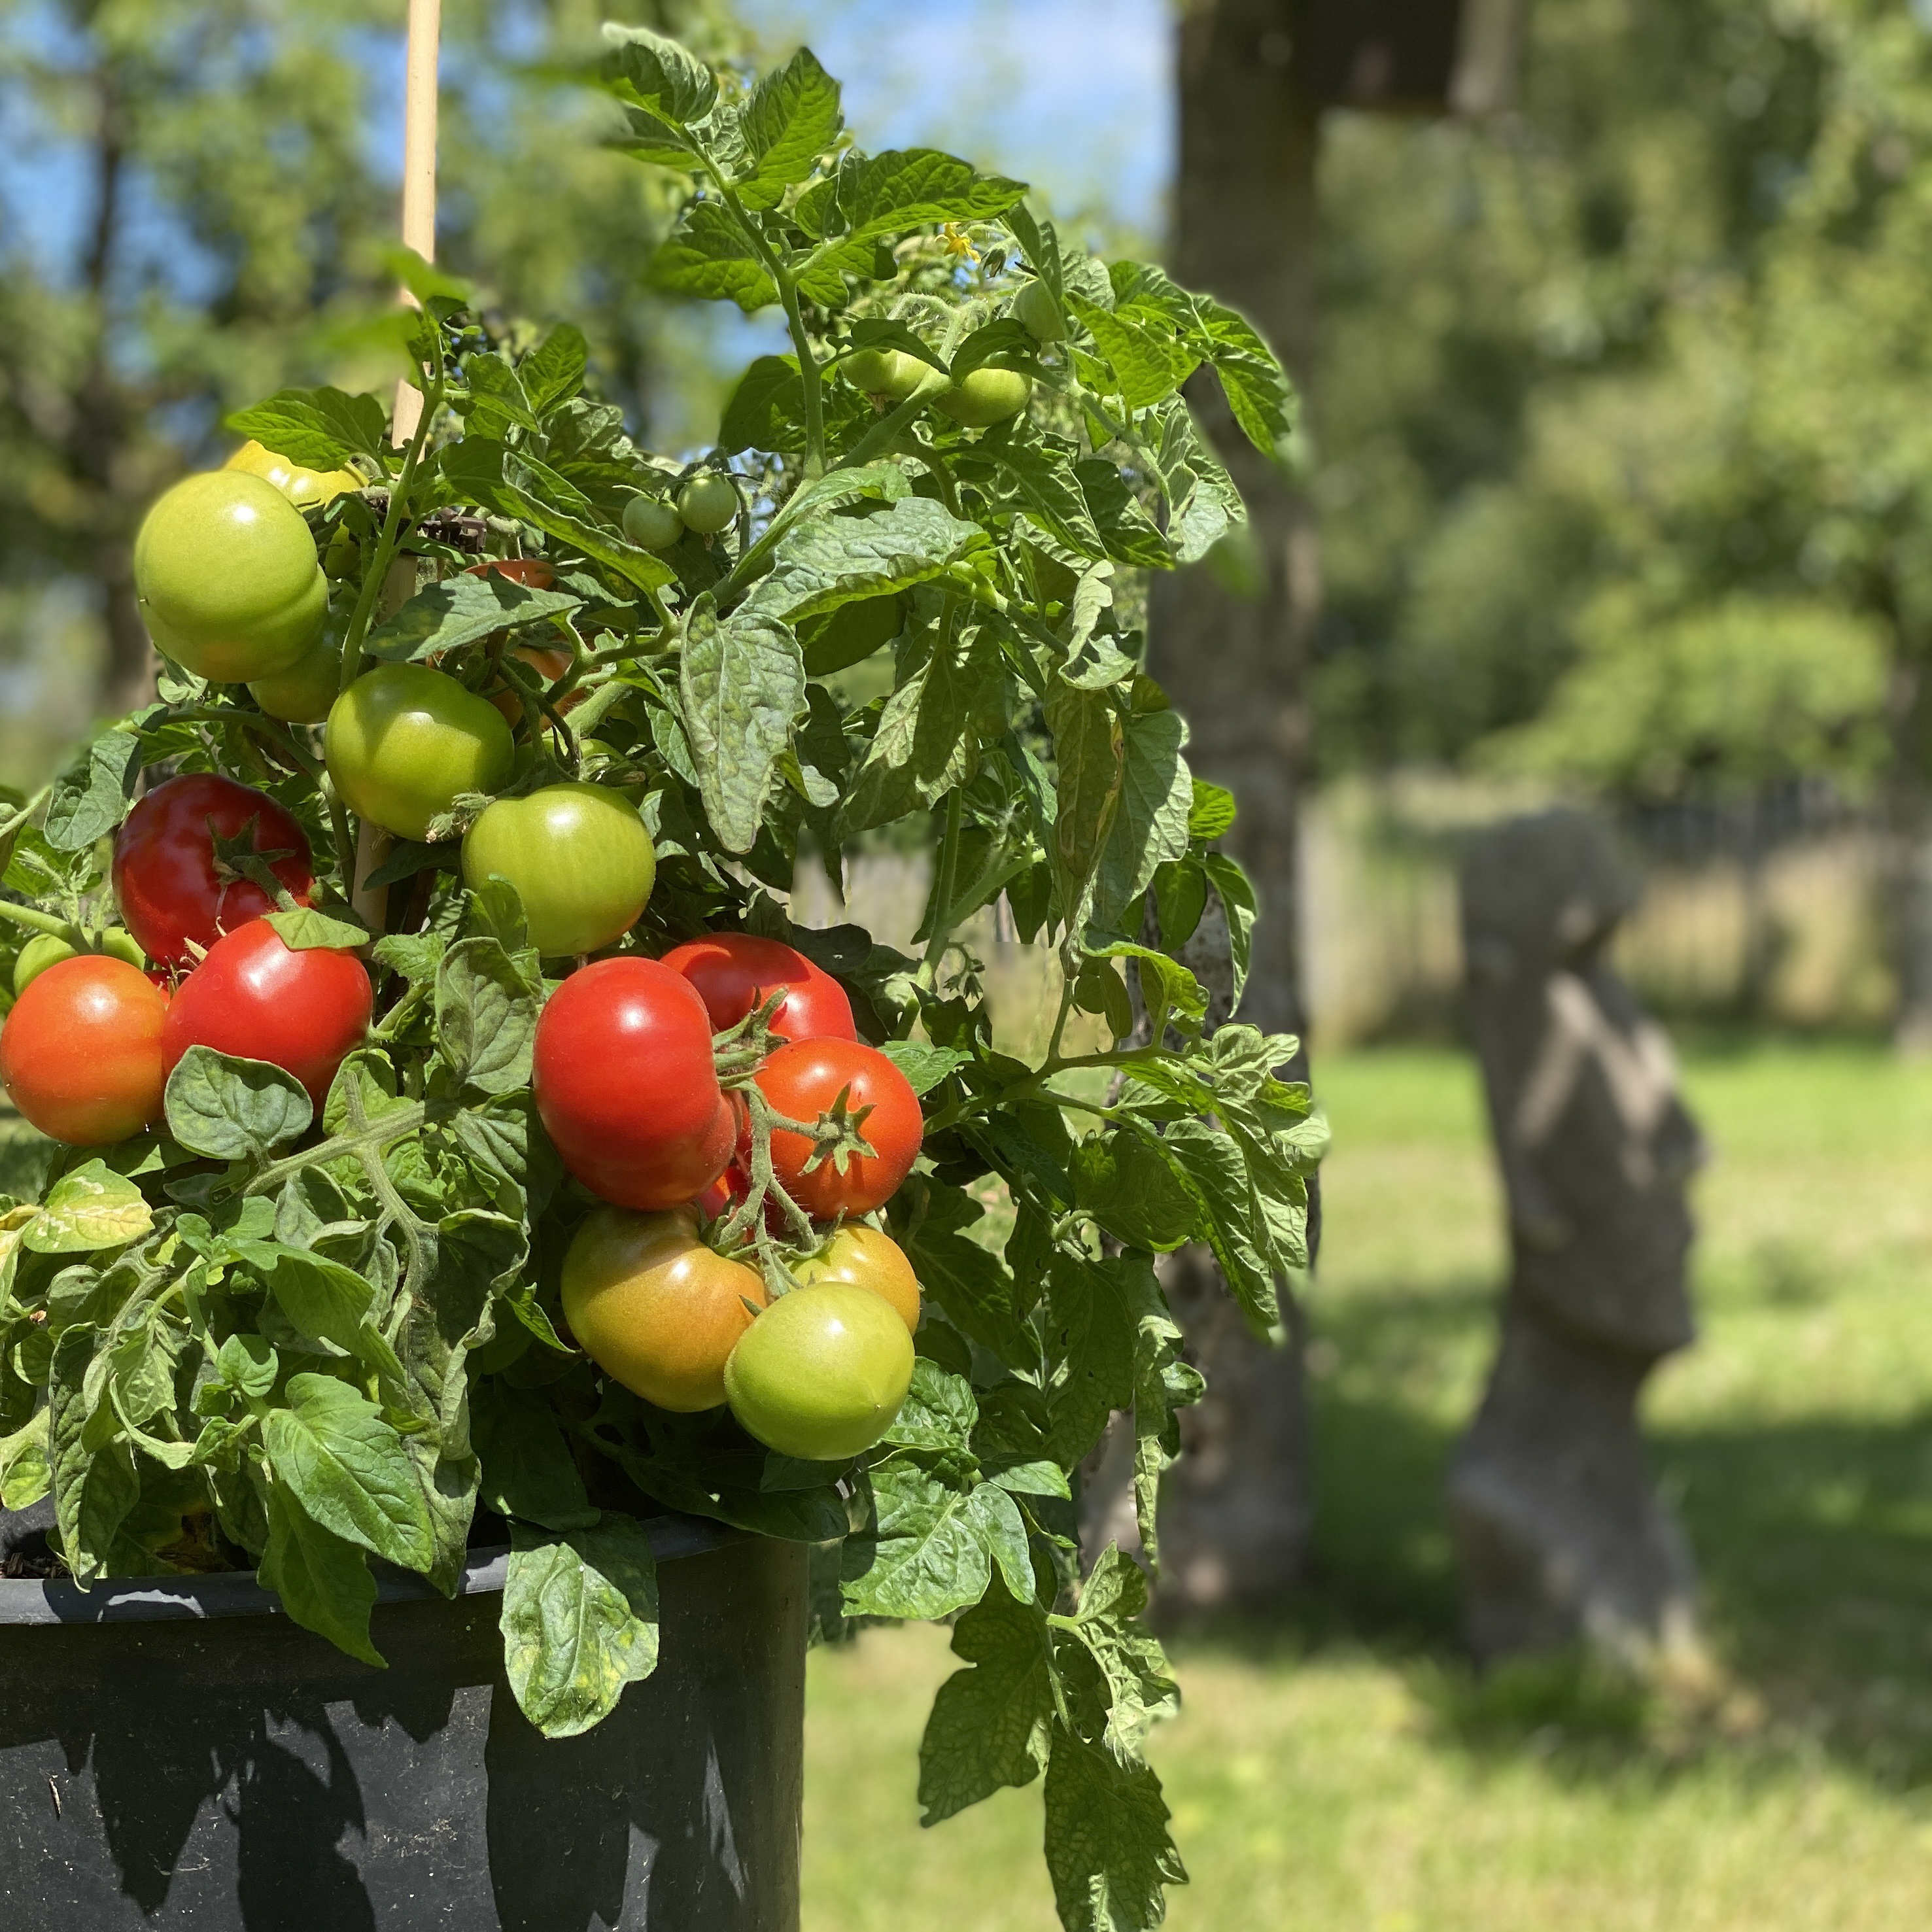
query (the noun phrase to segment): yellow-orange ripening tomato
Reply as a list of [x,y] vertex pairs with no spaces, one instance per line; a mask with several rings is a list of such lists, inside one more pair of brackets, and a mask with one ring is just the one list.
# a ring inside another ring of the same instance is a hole
[[842,1225],[824,1250],[797,1264],[794,1271],[800,1283],[808,1286],[837,1282],[865,1289],[884,1299],[904,1322],[909,1332],[917,1330],[921,1310],[921,1293],[911,1263],[898,1244],[883,1232],[861,1222]]
[[111,1144],[139,1132],[160,1116],[165,1076],[163,1037],[170,997],[139,968],[120,958],[90,953],[58,961],[35,976],[9,1012],[0,1035],[0,1079],[19,1112],[40,1131],[70,1145]]
[[269,482],[299,509],[326,504],[341,494],[363,488],[363,478],[352,470],[345,469],[321,472],[307,468],[251,440],[228,457],[223,468],[256,475]]
[[225,470],[189,476],[172,487],[151,507],[136,537],[133,565],[141,616],[158,647],[190,671],[214,682],[249,682],[293,668],[321,635],[327,611],[328,587],[307,523],[284,496],[261,477]]
[[644,1214],[608,1206],[593,1211],[572,1240],[562,1268],[562,1296],[565,1317],[576,1340],[606,1373],[634,1393],[667,1410],[690,1413],[718,1407],[725,1400],[724,1368],[732,1349],[770,1300],[760,1276],[751,1268],[716,1253],[698,1238],[695,1218],[688,1209]]

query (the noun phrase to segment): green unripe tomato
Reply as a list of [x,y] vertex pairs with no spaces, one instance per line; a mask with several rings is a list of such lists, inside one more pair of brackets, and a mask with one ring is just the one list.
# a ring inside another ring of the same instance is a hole
[[326,721],[339,691],[342,658],[327,636],[320,638],[290,668],[249,682],[248,689],[262,711],[269,716],[289,723],[320,724]]
[[670,504],[646,495],[638,494],[626,505],[622,519],[622,532],[630,542],[647,550],[660,551],[674,546],[684,534],[686,523]]
[[1044,345],[1054,344],[1064,340],[1067,332],[1064,319],[1046,284],[1036,279],[1028,282],[1015,298],[1012,312],[1036,340]]
[[943,386],[946,380],[943,372],[918,357],[895,350],[860,350],[846,357],[842,366],[848,380],[866,394],[884,397],[895,402],[904,402],[922,390]]
[[354,535],[345,525],[337,528],[321,558],[325,575],[332,580],[344,580],[353,573],[357,564],[360,549]]
[[327,768],[339,794],[358,815],[398,836],[418,841],[426,838],[431,820],[448,810],[460,794],[493,792],[508,778],[514,757],[511,728],[496,708],[446,674],[412,663],[385,665],[360,676],[335,701],[328,714],[323,741]]
[[326,614],[328,587],[307,523],[285,496],[265,479],[243,471],[222,470],[189,476],[169,489],[149,509],[136,536],[133,556],[136,592],[143,620],[157,646],[193,673],[217,682],[244,682],[286,669],[296,662],[320,635]]
[[692,477],[682,488],[677,497],[676,513],[687,527],[703,535],[716,534],[728,527],[736,518],[740,504],[737,490],[728,477],[710,470]]
[[829,1283],[787,1293],[760,1313],[733,1350],[724,1370],[725,1393],[734,1414],[750,1434],[779,1453],[809,1460],[843,1460],[876,1444],[896,1417],[910,1386],[915,1354],[908,1326],[888,1301],[868,1289],[843,1283]]
[[934,407],[968,428],[982,428],[1016,415],[1025,406],[1032,388],[1029,378],[1018,371],[991,365],[981,365],[935,399]]
[[464,837],[461,862],[466,883],[476,890],[494,874],[506,879],[520,894],[532,944],[545,956],[566,957],[592,952],[617,940],[634,925],[650,898],[655,878],[655,854],[650,838],[636,809],[613,790],[578,782],[544,787],[522,798],[499,800],[484,809]]
[[[42,972],[64,960],[75,956],[75,948],[57,935],[45,932],[31,938],[16,957],[12,980],[13,994],[17,998]],[[147,956],[130,934],[119,928],[110,928],[100,935],[99,952],[145,970]]]

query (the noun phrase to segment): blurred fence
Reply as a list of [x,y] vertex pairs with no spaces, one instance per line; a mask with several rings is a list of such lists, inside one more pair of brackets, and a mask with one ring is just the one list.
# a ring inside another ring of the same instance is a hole
[[[1806,784],[1742,801],[1696,801],[1612,815],[1644,880],[1644,897],[1617,940],[1617,962],[1648,1005],[1667,1018],[1748,1021],[1817,1029],[1880,1028],[1888,1017],[1893,992],[1878,918],[1880,838],[1870,815],[1822,787]],[[1455,1031],[1461,966],[1456,874],[1467,842],[1496,819],[1555,802],[1549,791],[1444,774],[1411,772],[1333,784],[1312,801],[1304,829],[1305,940],[1312,1036],[1323,1049],[1378,1038],[1446,1036]],[[928,885],[924,855],[882,852],[850,865],[844,910],[814,864],[800,871],[796,915],[807,924],[850,916],[896,944],[907,945],[919,921]],[[1030,1044],[1058,992],[1050,958],[1040,950],[1004,943],[992,914],[976,920],[967,933],[986,962],[998,1031],[1016,1048]]]
[[[1879,916],[1880,839],[1871,815],[1822,786],[1807,783],[1742,800],[1696,801],[1611,814],[1644,880],[1644,897],[1617,940],[1616,962],[1648,1004],[1667,1018],[1750,1020],[1808,1028],[1878,1028],[1888,1017],[1893,994]],[[1550,794],[1453,776],[1413,773],[1334,785],[1316,799],[1306,818],[1305,930],[1313,1032],[1324,1045],[1453,1029],[1461,964],[1455,872],[1468,840],[1498,818],[1554,802]]]

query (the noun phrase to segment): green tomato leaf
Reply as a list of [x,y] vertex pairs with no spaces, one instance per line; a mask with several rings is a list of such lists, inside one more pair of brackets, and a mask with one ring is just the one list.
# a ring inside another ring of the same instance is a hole
[[1047,1390],[1052,1454],[1063,1467],[1076,1467],[1099,1440],[1112,1412],[1129,1407],[1132,1396],[1136,1341],[1134,1322],[1120,1258],[1096,1262],[1059,1249],[1052,1256],[1047,1275],[1048,1347],[1052,1367]]
[[224,427],[238,435],[252,439],[298,465],[326,470],[344,466],[352,455],[386,460],[388,446],[388,416],[382,404],[372,394],[349,394],[331,386],[307,390],[285,388],[260,404],[225,418]]
[[368,635],[364,647],[368,656],[384,662],[412,662],[461,648],[497,632],[554,620],[581,608],[583,599],[562,590],[537,590],[525,586],[496,573],[480,576],[464,572],[422,590]]
[[517,372],[530,406],[541,416],[576,396],[581,388],[587,367],[588,344],[581,329],[568,322],[558,323],[549,331],[541,344],[518,364]]
[[1004,1788],[1024,1786],[1041,1774],[1048,1762],[1054,1708],[1053,1662],[1045,1617],[1030,1600],[1016,1600],[996,1583],[981,1603],[962,1616],[954,1628],[950,1648],[970,1666],[955,1672],[939,1689],[921,1742],[919,1792],[922,1823],[931,1826]]
[[208,1158],[230,1161],[267,1155],[278,1144],[298,1136],[309,1127],[314,1112],[308,1094],[292,1075],[266,1062],[239,1059],[198,1044],[189,1048],[169,1077],[164,1096],[169,1132],[181,1145]]
[[722,843],[731,853],[748,853],[757,839],[778,761],[788,746],[794,722],[806,710],[806,676],[796,638],[788,625],[748,605],[721,622],[708,595],[700,596],[687,617],[680,673],[682,710],[707,815]]
[[1142,1763],[1123,1764],[1112,1753],[1056,1726],[1046,1782],[1045,1849],[1061,1922],[1068,1932],[1136,1932],[1160,1924],[1166,1915],[1164,1886],[1186,1882],[1186,1872],[1167,1829],[1170,1816],[1155,1772]]
[[1020,200],[1027,184],[998,176],[982,176],[968,162],[934,149],[886,151],[860,161],[840,178],[840,202],[855,239],[884,238],[932,223],[984,221],[1002,214]]
[[1222,854],[1210,853],[1205,855],[1202,862],[1226,914],[1229,932],[1232,962],[1232,998],[1238,1008],[1250,967],[1252,932],[1258,911],[1252,886],[1236,861]]
[[524,1714],[548,1737],[570,1736],[589,1730],[614,1711],[626,1685],[648,1676],[656,1667],[658,1649],[658,1593],[652,1553],[644,1527],[631,1518],[613,1515],[554,1540],[513,1524],[513,1544],[501,1616],[506,1670],[512,1690]]
[[[872,598],[929,580],[986,551],[991,540],[979,526],[953,517],[942,505],[923,496],[906,496],[862,518],[822,514],[800,518],[777,545],[773,574],[757,587],[752,602],[794,624],[851,602]],[[830,494],[813,501],[820,509],[831,507]]]
[[462,1083],[484,1094],[506,1094],[528,1084],[539,1004],[536,992],[500,940],[482,935],[460,941],[445,953],[436,972],[436,1027],[439,1048],[456,1076]]
[[1056,811],[1051,853],[1070,926],[1084,925],[1090,882],[1119,811],[1125,780],[1125,730],[1110,699],[1104,692],[1080,690],[1057,682],[1048,695],[1045,713],[1054,744]]
[[266,920],[290,950],[324,949],[351,951],[370,944],[370,934],[364,926],[305,907],[290,910],[278,910],[266,914]]
[[843,1604],[846,1613],[933,1621],[982,1598],[992,1575],[985,1535],[969,1507],[970,1496],[905,1457],[896,1456],[874,1467],[869,1477],[875,1518],[869,1533],[848,1539],[842,1568]]
[[1240,1146],[1228,1135],[1197,1119],[1174,1122],[1162,1136],[1162,1145],[1180,1169],[1200,1206],[1203,1234],[1229,1288],[1256,1332],[1264,1335],[1280,1319],[1274,1277],[1265,1236],[1257,1224],[1253,1184]]
[[781,454],[801,454],[805,448],[802,384],[796,356],[770,355],[758,357],[740,379],[726,404],[721,422],[718,446],[728,455],[754,448]]
[[650,272],[651,282],[660,290],[694,298],[733,300],[747,314],[777,302],[779,291],[751,239],[726,208],[715,201],[689,205],[681,222],[653,256]]
[[1000,1258],[966,1232],[985,1217],[983,1208],[963,1190],[917,1174],[902,1187],[892,1204],[896,1230],[922,1287],[958,1330],[1011,1363],[1025,1363],[1034,1352],[1021,1313],[1016,1284]]
[[55,781],[46,809],[44,834],[47,845],[57,853],[78,853],[114,830],[127,814],[133,784],[140,770],[141,741],[136,734],[113,729],[94,739],[80,758]]
[[906,1077],[916,1094],[922,1097],[940,1084],[960,1066],[971,1064],[972,1055],[958,1048],[934,1047],[922,1042],[896,1041],[886,1042],[881,1049]]
[[482,1465],[482,1499],[500,1515],[560,1533],[589,1528],[599,1521],[599,1512],[589,1502],[584,1482],[552,1402],[540,1391],[512,1389],[494,1378],[484,1381],[474,1394],[472,1421],[472,1442]]
[[22,1511],[47,1495],[52,1480],[48,1455],[50,1410],[43,1406],[21,1427],[0,1439],[0,1509]]
[[146,1198],[132,1180],[112,1172],[103,1160],[94,1158],[65,1174],[50,1190],[38,1215],[25,1226],[20,1245],[33,1252],[46,1254],[80,1253],[112,1247],[142,1238],[152,1229],[154,1219]]
[[677,129],[697,126],[709,118],[718,102],[718,83],[711,70],[678,42],[647,28],[605,22],[602,31],[607,46],[598,69],[601,85],[620,98],[644,109]]
[[744,206],[758,211],[776,207],[788,187],[808,178],[819,157],[834,146],[843,125],[838,83],[826,74],[808,49],[800,48],[785,68],[765,76],[758,83],[741,112],[740,129],[753,168],[738,182],[737,193]]
[[1126,721],[1119,801],[1102,851],[1091,916],[1100,925],[1115,928],[1148,888],[1160,866],[1186,855],[1189,843],[1188,822],[1192,799],[1192,778],[1181,752],[1187,738],[1186,725],[1176,711],[1165,709],[1132,715]]
[[280,1307],[298,1331],[312,1339],[332,1342],[352,1354],[361,1351],[364,1320],[374,1302],[375,1286],[352,1268],[322,1256],[272,1241],[244,1240],[235,1244],[242,1258],[261,1275]]
[[429,1512],[404,1441],[374,1404],[349,1384],[321,1374],[303,1372],[287,1383],[288,1408],[272,1410],[263,1426],[263,1443],[274,1472],[312,1521],[404,1568],[426,1571],[435,1558],[434,1540]]
[[1084,1139],[1076,1147],[1072,1168],[1077,1204],[1118,1239],[1130,1246],[1165,1252],[1181,1246],[1193,1233],[1198,1211],[1193,1194],[1160,1138],[1136,1125],[1126,1125]]
[[967,1378],[944,1370],[938,1364],[922,1358],[915,1360],[910,1388],[897,1417],[881,1440],[898,1448],[970,1454],[972,1433],[978,1418],[978,1406]]
[[908,632],[901,642],[896,667],[897,687],[880,712],[873,739],[838,809],[840,831],[848,835],[889,822],[921,806],[930,806],[972,778],[986,746],[1002,738],[1007,730],[1010,698],[1005,661],[990,626],[960,620],[948,630],[943,623],[926,625]]
[[377,1591],[363,1550],[311,1520],[281,1484],[265,1486],[268,1540],[257,1570],[257,1581],[275,1593],[292,1621],[327,1639],[349,1655],[380,1668],[387,1662],[374,1646],[369,1625]]

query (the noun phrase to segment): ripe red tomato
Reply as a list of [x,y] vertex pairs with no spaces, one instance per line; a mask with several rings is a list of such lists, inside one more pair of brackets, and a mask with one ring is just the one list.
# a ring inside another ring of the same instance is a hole
[[775,1130],[770,1145],[775,1177],[794,1201],[818,1219],[863,1214],[884,1205],[909,1174],[922,1142],[923,1120],[918,1099],[904,1076],[885,1054],[867,1045],[835,1038],[789,1043],[772,1054],[755,1073],[757,1084],[779,1114],[808,1123],[829,1113],[843,1092],[848,1115],[867,1111],[858,1130],[874,1150],[872,1156],[850,1156],[842,1173],[832,1156],[806,1172],[814,1144],[802,1134]]
[[721,1030],[735,1024],[782,987],[794,988],[772,1016],[772,1030],[790,1041],[828,1037],[855,1041],[856,1036],[849,1000],[840,985],[802,953],[779,941],[748,934],[724,932],[682,944],[664,956],[663,963],[682,974],[698,990],[714,1029]]
[[723,1172],[732,1156],[737,1119],[719,1088],[712,1058],[710,1028],[702,1001],[687,980],[660,962],[629,956],[598,962],[571,975],[546,1004],[536,1034],[532,1082],[540,1116],[567,1169],[593,1192],[617,1205],[649,1210],[691,1202]]
[[327,948],[290,949],[266,919],[257,919],[220,938],[182,984],[170,1009],[163,1041],[165,1067],[170,1072],[191,1045],[205,1045],[227,1055],[268,1062],[294,1075],[320,1107],[341,1060],[364,1040],[371,1016],[374,995],[368,970],[352,953]]
[[593,1212],[574,1237],[565,1258],[561,1285],[563,1311],[574,1338],[609,1376],[660,1408],[692,1413],[719,1406],[724,1400],[724,1369],[734,1346],[769,1299],[764,1281],[754,1269],[716,1253],[698,1239],[695,1222],[688,1210],[640,1215],[608,1207]]
[[214,773],[192,773],[169,779],[136,802],[116,836],[112,868],[112,889],[124,921],[148,955],[158,962],[182,963],[193,958],[192,947],[211,948],[221,936],[274,908],[270,896],[251,880],[220,876],[214,854],[214,838],[235,840],[254,822],[250,847],[257,854],[282,853],[270,868],[299,904],[310,903],[314,890],[308,840],[295,819],[266,794]]
[[88,953],[62,960],[38,973],[15,1003],[0,1030],[0,1081],[22,1116],[41,1132],[71,1145],[100,1145],[124,1139],[160,1118],[165,1078],[163,1039],[170,997],[138,968],[123,959]]

